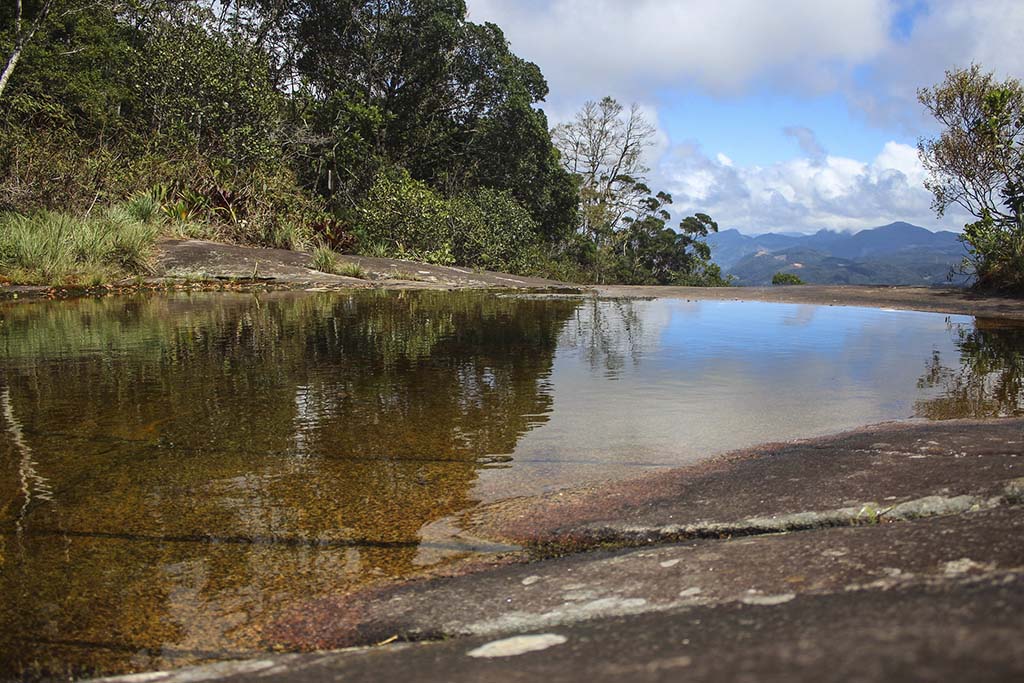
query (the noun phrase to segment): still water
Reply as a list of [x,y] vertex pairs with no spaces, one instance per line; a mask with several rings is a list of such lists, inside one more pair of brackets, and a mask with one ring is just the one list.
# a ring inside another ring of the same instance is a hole
[[249,654],[274,647],[266,625],[310,599],[401,576],[473,551],[451,539],[459,514],[482,502],[675,466],[755,443],[818,435],[890,419],[1024,415],[1024,328],[969,317],[853,308],[729,302],[627,301],[442,292],[146,296],[0,306],[0,678],[132,671]]

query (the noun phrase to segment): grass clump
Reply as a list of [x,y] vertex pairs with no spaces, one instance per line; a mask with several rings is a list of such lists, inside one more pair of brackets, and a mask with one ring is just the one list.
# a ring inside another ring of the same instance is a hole
[[64,213],[45,211],[34,214],[0,213],[0,274],[12,282],[22,284],[85,286],[98,285],[116,279],[149,272],[151,250],[160,232],[159,226],[138,220],[131,207],[117,207],[94,216],[79,217]]
[[338,254],[325,244],[317,244],[313,247],[311,262],[311,268],[318,271],[334,275],[338,267]]
[[311,259],[311,269],[330,274],[362,279],[367,279],[368,274],[358,263],[350,262],[340,262],[339,254],[327,245],[321,242],[314,246]]
[[348,262],[339,265],[335,271],[337,275],[361,279],[367,279],[368,276],[366,271],[357,263],[352,262]]
[[125,203],[123,208],[136,222],[147,223],[157,222],[163,217],[161,200],[154,192],[137,194]]

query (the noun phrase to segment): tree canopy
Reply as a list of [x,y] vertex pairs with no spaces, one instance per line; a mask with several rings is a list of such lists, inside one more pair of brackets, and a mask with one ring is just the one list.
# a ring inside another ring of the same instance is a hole
[[938,138],[922,139],[919,143],[920,156],[929,175],[925,185],[934,195],[933,207],[940,216],[952,206],[959,206],[978,220],[965,226],[962,238],[969,251],[964,266],[976,276],[978,286],[1024,292],[1024,223],[1022,217],[1024,202],[1024,88],[1016,78],[999,81],[976,64],[967,68],[948,71],[943,83],[918,91],[919,100],[943,127]]
[[627,111],[611,98],[587,106],[574,123],[551,130],[541,106],[549,88],[538,66],[514,54],[498,25],[469,21],[463,0],[22,0],[0,7],[0,211],[86,211],[95,204],[116,204],[145,193],[185,233],[294,248],[315,239],[334,247],[589,280],[673,281],[711,270],[699,233],[666,229],[661,207],[672,199],[646,187],[642,156],[654,130],[636,106]]
[[644,163],[644,154],[652,143],[655,130],[636,103],[627,109],[613,98],[605,97],[599,102],[587,102],[572,120],[555,128],[551,135],[560,152],[564,167],[576,177],[579,185],[579,232],[589,248],[588,263],[593,279],[599,282],[613,281],[634,284],[673,284],[718,285],[725,284],[718,267],[710,261],[710,248],[703,238],[718,230],[717,223],[702,213],[682,219],[676,231],[669,227],[672,196],[662,190],[654,194],[647,184],[648,169]]

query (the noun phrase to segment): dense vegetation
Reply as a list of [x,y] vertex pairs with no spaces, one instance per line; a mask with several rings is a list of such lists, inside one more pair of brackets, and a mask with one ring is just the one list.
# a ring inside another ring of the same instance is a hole
[[779,271],[774,274],[771,281],[772,285],[800,285],[804,284],[803,280],[797,275],[793,273],[783,272]]
[[1024,293],[1024,110],[1024,85],[1012,78],[1001,82],[975,64],[968,68],[949,71],[941,84],[918,91],[919,100],[944,128],[938,138],[922,140],[919,145],[920,156],[929,174],[926,185],[934,195],[933,207],[940,216],[951,206],[960,206],[977,220],[965,226],[962,240],[969,251],[963,267],[975,277],[978,287]]
[[[559,153],[540,105],[548,89],[539,67],[512,54],[499,26],[469,22],[462,0],[21,0],[0,6],[0,209],[6,221],[59,219],[71,225],[131,201],[140,224],[155,223],[176,234],[290,248],[324,245],[333,249],[591,281],[706,283],[720,280],[701,237],[718,227],[705,215],[686,220],[682,234],[666,227],[668,197],[645,188],[640,166],[577,168],[577,159]],[[26,266],[23,245],[0,245],[0,271],[45,281],[60,278]],[[606,99],[602,125],[617,130],[635,121]],[[81,257],[60,269],[65,279],[100,276],[76,274],[93,256]],[[631,135],[628,150],[634,163],[648,140],[644,135]]]

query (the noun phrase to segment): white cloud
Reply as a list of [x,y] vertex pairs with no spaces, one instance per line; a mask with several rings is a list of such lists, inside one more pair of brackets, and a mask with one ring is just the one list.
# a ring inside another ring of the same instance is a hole
[[891,141],[886,143],[881,151],[874,160],[872,166],[878,174],[889,168],[901,172],[911,185],[922,187],[926,176],[926,172],[918,155],[918,150],[911,146]]
[[878,55],[885,47],[892,9],[887,0],[720,0],[711,3],[706,0],[468,0],[471,20],[495,22],[503,28],[516,53],[539,64],[550,82],[555,99],[581,100],[605,92],[625,99],[642,98],[654,88],[692,83],[715,93],[738,93],[756,78],[776,74],[814,90],[833,89],[839,85],[834,72]]
[[[1024,71],[1024,0],[723,0],[468,0],[471,20],[495,22],[504,29],[516,53],[539,64],[553,91],[545,108],[553,124],[571,117],[583,101],[609,94],[624,102],[641,101],[650,120],[658,122],[656,104],[666,92],[696,89],[719,97],[764,92],[785,96],[842,94],[855,112],[893,137],[906,140],[935,130],[916,100],[916,89],[942,81],[944,70],[977,62],[1001,76],[1024,76]],[[706,154],[695,141],[671,140],[661,132],[647,159],[652,169],[651,187],[673,192],[677,214],[705,210],[723,225],[749,231],[813,231],[821,228],[858,229],[903,219],[933,229],[959,229],[968,218],[954,213],[936,221],[915,148],[899,142],[888,142],[880,149],[866,149],[857,159],[831,155],[809,128],[793,127],[785,131],[800,143],[803,157],[757,166],[739,166],[724,153]],[[904,9],[914,16],[909,28],[899,25]]]
[[904,220],[933,229],[957,229],[965,220],[964,216],[949,215],[940,224],[930,209],[931,195],[923,186],[924,171],[913,147],[889,141],[870,162],[826,154],[820,159],[799,158],[764,166],[737,167],[709,157],[693,144],[677,145],[665,156],[657,171],[656,185],[665,187],[673,194],[675,215],[681,216],[700,211],[711,214],[722,228],[734,228],[753,233],[773,231],[813,232],[823,228],[846,230],[856,230]]
[[539,64],[551,84],[549,115],[561,121],[584,100],[610,94],[624,101],[651,101],[658,89],[692,87],[718,95],[742,94],[769,85],[773,91],[794,94],[842,92],[855,109],[882,126],[898,125],[915,135],[931,123],[916,102],[916,89],[940,82],[946,69],[978,62],[1002,76],[1024,76],[1024,52],[1016,48],[1024,42],[1024,3],[1019,0],[926,0],[905,38],[895,38],[891,30],[900,10],[917,3],[906,0],[523,0],[467,0],[473,21],[493,21],[503,28],[516,53]]
[[903,40],[892,40],[876,59],[864,63],[869,75],[858,82],[850,82],[843,88],[854,107],[866,113],[873,122],[886,125],[899,124],[915,134],[920,128],[934,125],[916,102],[916,89],[940,83],[947,69],[967,66],[975,61],[1001,78],[1024,76],[1024,53],[1018,48],[1024,41],[1024,3],[1019,0],[928,0],[925,11],[915,21],[908,37]]

